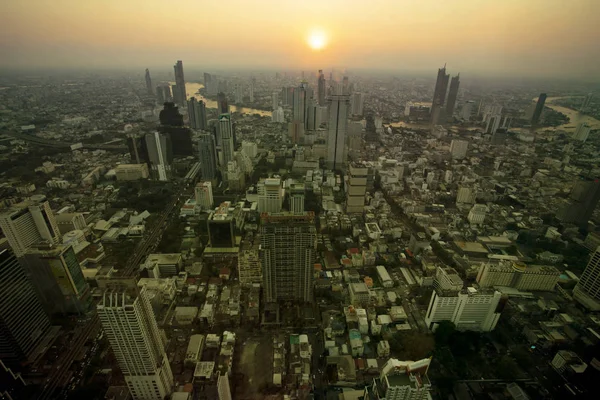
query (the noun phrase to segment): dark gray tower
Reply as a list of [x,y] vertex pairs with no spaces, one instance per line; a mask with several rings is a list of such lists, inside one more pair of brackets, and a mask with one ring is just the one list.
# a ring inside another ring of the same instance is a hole
[[326,93],[326,82],[323,71],[319,69],[318,86],[318,103],[321,107],[326,105],[325,101]]
[[175,80],[176,92],[173,93],[173,99],[175,103],[181,106],[184,106],[187,95],[186,92],[184,75],[183,68],[182,60],[178,60],[174,66]]
[[448,100],[446,106],[446,115],[448,119],[451,119],[453,115],[455,107],[460,83],[459,78],[459,74],[456,76],[451,78],[448,96]]
[[433,97],[432,106],[438,105],[443,106],[445,101],[446,94],[449,80],[449,76],[446,72],[446,67],[438,69],[438,73]]
[[198,142],[199,158],[202,171],[202,179],[208,181],[214,181],[217,177],[217,158],[215,140],[214,136],[210,133],[200,134]]
[[150,75],[149,69],[146,69],[145,72],[145,80],[147,91],[149,95],[153,95],[153,90],[152,83]]
[[547,93],[541,93],[539,97],[532,117],[531,124],[536,126],[539,122],[545,103],[547,97]]

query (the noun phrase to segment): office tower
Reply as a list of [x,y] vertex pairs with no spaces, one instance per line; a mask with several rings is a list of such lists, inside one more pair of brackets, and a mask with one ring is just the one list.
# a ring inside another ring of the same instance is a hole
[[166,84],[161,84],[156,87],[156,92],[157,100],[158,104],[163,104],[163,103],[172,101],[171,90],[170,86]]
[[373,379],[372,385],[365,387],[364,394],[364,399],[407,400],[426,400],[431,398],[429,393],[431,389],[431,383],[427,374],[429,366],[431,362],[431,357],[417,361],[400,361],[391,357],[384,365],[379,376]]
[[258,284],[262,283],[262,268],[260,256],[260,240],[254,236],[249,239],[242,242],[240,246],[240,251],[238,257],[238,271],[240,283],[244,285],[258,283]]
[[573,137],[574,139],[579,141],[584,142],[588,139],[591,129],[590,125],[584,122],[583,122],[578,125]]
[[279,92],[272,92],[272,107],[273,111],[277,110],[279,106]]
[[230,201],[225,202],[221,203],[217,209],[210,213],[207,223],[209,238],[209,243],[212,248],[230,248],[236,246],[235,231],[234,229],[235,221]]
[[243,88],[241,84],[237,84],[235,87],[235,92],[234,90],[235,98],[235,103],[238,104],[242,104],[243,100]]
[[[229,189],[234,192],[243,191],[245,188],[245,173],[240,164],[235,159],[228,162],[226,169],[226,179]],[[239,152],[237,152],[233,155],[239,155]]]
[[460,114],[461,119],[468,121],[470,120],[474,110],[475,106],[475,102],[470,100],[463,103],[462,108]]
[[91,302],[89,286],[85,280],[80,264],[71,245],[55,244],[41,241],[28,248],[22,259],[22,264],[26,269],[44,307],[49,314],[80,313],[86,313]]
[[306,131],[314,131],[319,127],[320,123],[320,116],[319,107],[316,99],[310,99],[307,107],[306,126]]
[[302,213],[306,210],[304,208],[305,206],[305,184],[295,183],[290,186],[290,212],[295,213]]
[[342,93],[340,94],[346,95],[350,95],[350,89],[349,78],[346,76],[344,76],[342,80]]
[[213,205],[213,198],[212,185],[210,181],[198,182],[195,188],[195,194],[196,206],[201,208],[204,210],[212,209]]
[[541,93],[535,106],[535,108],[532,116],[531,123],[533,125],[535,125],[539,123],[541,115],[543,111],[547,95],[546,93]]
[[562,221],[576,224],[582,226],[586,225],[590,219],[600,199],[600,179],[596,178],[594,179],[583,177],[575,183],[573,188],[565,205],[557,214],[557,218]]
[[184,126],[183,117],[179,112],[177,106],[171,102],[164,103],[164,109],[160,111],[159,117],[160,121],[159,132],[169,136],[172,148],[173,155],[180,156],[189,156],[193,155],[193,148],[190,129]]
[[207,95],[212,96],[217,95],[218,91],[218,78],[216,75],[212,75],[208,73],[204,73],[204,86],[206,90]]
[[500,128],[508,130],[510,128],[513,118],[513,117],[509,115],[505,115],[502,119],[501,121]]
[[178,60],[174,67],[175,81],[177,89],[177,93],[173,92],[174,102],[181,106],[185,106],[186,102],[187,94],[185,84],[184,74],[182,61]]
[[453,116],[454,112],[460,83],[459,78],[459,74],[456,76],[451,78],[449,90],[448,95],[448,101],[446,105],[446,115],[450,120]]
[[319,69],[318,84],[318,103],[321,107],[326,105],[326,82],[323,71]]
[[0,227],[4,233],[15,255],[19,258],[23,256],[28,248],[35,243],[42,241],[47,241],[51,243],[59,243],[61,236],[60,231],[56,223],[53,213],[45,196],[41,195],[35,195],[25,201],[11,206],[11,207],[0,214]]
[[10,248],[0,248],[0,359],[5,363],[12,365],[21,364],[32,360],[41,349],[37,349],[50,328],[50,322],[42,307],[30,280]]
[[348,169],[346,212],[349,213],[362,213],[364,208],[367,183],[367,177],[369,173],[369,167],[363,163],[356,162],[351,164]]
[[171,140],[169,136],[158,132],[146,134],[145,139],[148,152],[148,156],[153,175],[154,178],[160,181],[166,181],[169,179],[171,171],[171,166],[173,155]]
[[580,112],[582,112],[586,111],[589,107],[591,102],[592,96],[593,98],[593,93],[588,93],[584,98],[583,102],[580,108]]
[[600,311],[600,247],[598,247],[592,255],[579,281],[575,287],[573,293],[574,299],[592,311]]
[[487,117],[487,122],[485,130],[486,135],[487,134],[495,134],[498,129],[500,125],[501,120],[501,116],[499,115],[490,115],[488,119]]
[[355,116],[362,116],[363,114],[364,100],[364,94],[360,92],[354,92],[351,97],[351,114]]
[[64,234],[73,230],[86,230],[87,226],[84,215],[79,212],[65,212],[61,210],[55,215],[55,219],[58,227],[61,234],[65,235]]
[[489,208],[484,204],[475,204],[470,211],[467,218],[470,224],[475,225],[481,225],[484,221]]
[[152,83],[150,75],[149,69],[146,69],[145,72],[145,80],[147,92],[149,95],[153,95],[154,94],[153,91]]
[[466,157],[468,146],[468,141],[462,140],[456,140],[456,139],[451,141],[450,151],[453,159],[463,159]]
[[308,97],[307,88],[307,83],[303,82],[298,88],[294,88],[293,95],[293,104],[292,106],[293,110],[292,121],[296,121],[300,122],[304,126],[306,123],[306,113],[308,102],[307,95]]
[[139,164],[143,163],[150,164],[145,138],[143,134],[127,134],[127,144],[129,151],[132,163]]
[[145,286],[139,291],[134,283],[131,288],[119,287],[106,291],[101,301],[97,306],[97,310],[99,318],[133,399],[138,400],[162,400],[172,393],[173,377],[160,333]]
[[442,68],[438,69],[438,73],[434,90],[434,94],[432,102],[432,106],[438,105],[443,106],[445,101],[448,84],[449,78],[449,74],[446,74],[446,65]]
[[258,148],[256,143],[248,141],[243,141],[241,146],[242,152],[244,152],[251,160],[255,159],[258,153]]
[[281,210],[283,198],[281,184],[281,180],[277,178],[268,178],[258,183],[258,211],[262,213],[279,213]]
[[235,147],[233,135],[233,130],[231,118],[230,114],[226,113],[219,116],[218,127],[218,133],[220,137],[221,146],[223,155],[223,167],[226,168],[228,163],[234,160],[234,155]]
[[197,101],[195,97],[191,97],[187,102],[188,113],[189,119],[189,124],[192,129],[201,130],[207,130],[207,125],[206,106],[203,101]]
[[217,159],[218,161],[216,150],[215,139],[213,135],[208,133],[200,134],[198,141],[199,159],[201,165],[202,175],[202,179],[206,181],[215,181],[217,178]]
[[261,236],[261,256],[263,272],[263,283],[265,299],[268,302],[286,301],[313,302],[313,276],[316,248],[316,229],[314,223],[314,213],[306,212],[302,214],[282,213],[273,214],[267,213],[262,213],[260,230]]
[[345,95],[332,95],[329,100],[329,105],[328,146],[327,164],[329,168],[333,170],[342,168],[346,163],[346,137],[348,122],[349,96]]
[[226,96],[224,92],[219,92],[217,95],[217,110],[218,114],[225,114],[229,113],[229,106],[228,101]]
[[282,108],[283,107],[278,107],[277,109],[272,112],[272,122],[279,123],[284,123],[285,121],[284,112]]

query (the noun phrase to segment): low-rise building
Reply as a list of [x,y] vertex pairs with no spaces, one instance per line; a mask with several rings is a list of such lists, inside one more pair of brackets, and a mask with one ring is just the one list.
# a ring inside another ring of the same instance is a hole
[[149,176],[149,172],[147,164],[119,164],[115,169],[115,174],[117,181],[131,181],[143,179],[147,179]]

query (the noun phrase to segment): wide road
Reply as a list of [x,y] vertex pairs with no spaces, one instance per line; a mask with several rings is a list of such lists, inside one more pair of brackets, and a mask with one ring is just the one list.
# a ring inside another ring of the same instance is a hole
[[[90,313],[91,319],[75,335],[72,340],[72,344],[68,352],[62,354],[58,360],[54,363],[54,366],[36,398],[39,400],[51,399],[55,398],[56,389],[64,386],[68,378],[70,367],[76,355],[81,352],[86,342],[98,332],[101,327],[100,321],[94,309]],[[122,276],[136,276],[139,266],[143,258],[156,248],[168,224],[170,218],[174,216],[174,213],[178,213],[181,206],[184,202],[189,189],[184,185],[172,199],[166,208],[161,214],[159,219],[156,224],[152,229],[138,244],[129,260],[127,266],[123,271]]]

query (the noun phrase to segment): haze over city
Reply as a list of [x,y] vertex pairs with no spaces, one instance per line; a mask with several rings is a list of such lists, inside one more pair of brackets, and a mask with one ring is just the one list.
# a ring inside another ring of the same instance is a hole
[[[3,31],[0,41],[1,67],[58,67],[113,68],[156,67],[165,60],[184,59],[188,67],[251,69],[313,69],[324,66],[343,68],[403,72],[421,72],[444,61],[457,70],[491,76],[560,77],[587,81],[599,78],[600,34],[597,18],[600,13],[600,2],[593,0],[530,0],[484,1],[470,0],[442,1],[353,0],[299,1],[260,0],[252,2],[233,0],[225,3],[187,0],[173,2],[154,0],[86,0],[28,0],[3,2],[0,6],[0,25]],[[324,47],[316,51],[307,45],[308,38],[315,29],[325,36]]]

